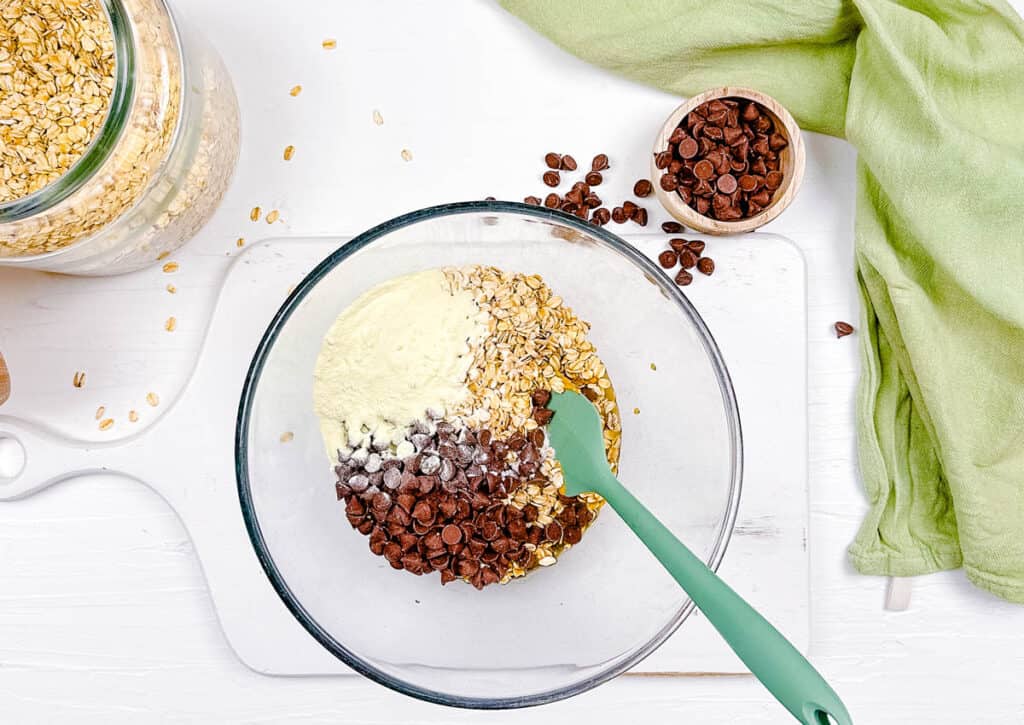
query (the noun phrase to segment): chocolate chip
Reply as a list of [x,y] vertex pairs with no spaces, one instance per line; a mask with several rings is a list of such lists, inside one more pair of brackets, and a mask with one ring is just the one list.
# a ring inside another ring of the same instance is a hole
[[627,216],[622,207],[615,207],[611,213],[611,220],[619,224],[625,223]]
[[679,253],[679,262],[683,269],[691,269],[697,265],[698,261],[697,255],[691,250],[688,248]]
[[550,152],[545,155],[544,159],[546,164],[548,168],[556,170],[561,167],[561,156],[553,152]]
[[551,208],[558,208],[562,200],[558,194],[553,193],[549,193],[544,200],[544,206]]
[[672,250],[665,250],[660,253],[658,259],[659,264],[665,269],[671,269],[678,263],[678,257],[676,252]]
[[651,182],[647,179],[640,179],[634,184],[633,191],[634,195],[642,198],[647,197],[652,193],[653,189]]
[[606,208],[602,207],[595,210],[593,213],[591,221],[600,226],[607,224],[611,219],[611,212]]
[[561,164],[560,168],[564,170],[573,171],[577,170],[577,163],[574,158],[570,155],[566,154],[561,157]]
[[686,286],[692,283],[693,278],[691,273],[684,269],[677,274],[675,278],[675,282],[680,286]]
[[660,176],[659,183],[663,190],[671,192],[677,189],[679,184],[677,175],[672,173],[667,173]]
[[732,194],[737,188],[737,180],[731,173],[726,173],[718,177],[716,184],[718,190],[724,194]]
[[555,414],[554,412],[546,408],[533,408],[532,418],[540,425],[543,426],[551,422]]
[[550,187],[557,187],[560,182],[560,174],[556,171],[550,170],[543,173],[542,179],[545,184]]
[[855,328],[849,323],[841,321],[834,322],[834,327],[837,338],[841,338],[851,334],[855,331]]
[[539,206],[541,205],[541,201],[538,197],[534,196],[528,196],[524,198],[524,203],[530,205]]
[[640,207],[634,215],[632,220],[640,226],[645,227],[648,222],[648,213],[646,208]]
[[664,151],[659,153],[655,157],[655,167],[662,170],[668,168],[672,161],[672,153],[669,151]]
[[680,142],[678,148],[678,153],[681,158],[688,160],[692,159],[697,155],[699,147],[697,141],[692,138],[687,137]]
[[609,159],[606,154],[600,153],[593,158],[591,166],[592,170],[597,172],[605,170],[609,168]]
[[697,263],[697,269],[702,273],[709,276],[714,273],[715,265],[713,259],[709,257],[702,257]]
[[603,181],[603,177],[600,172],[596,171],[591,171],[586,174],[585,179],[586,183],[591,186],[596,186],[600,185]]
[[661,227],[664,232],[668,234],[674,234],[681,233],[684,229],[683,225],[677,222],[673,221],[666,221],[661,224]]
[[531,395],[532,404],[536,407],[545,407],[550,404],[551,397],[551,393],[549,390],[541,389],[536,389]]
[[699,240],[693,240],[686,242],[686,247],[699,256],[703,253],[706,247],[706,242]]

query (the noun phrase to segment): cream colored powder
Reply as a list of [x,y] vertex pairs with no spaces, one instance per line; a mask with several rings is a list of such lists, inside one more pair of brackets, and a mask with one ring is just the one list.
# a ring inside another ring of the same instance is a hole
[[441,413],[467,398],[466,376],[473,359],[469,345],[478,343],[487,333],[487,316],[479,310],[470,292],[452,289],[441,269],[435,269],[391,279],[364,293],[341,313],[325,336],[315,369],[314,404],[329,457],[334,463],[339,449],[367,444],[371,435],[378,441],[385,437],[396,444],[402,440],[407,426],[430,410]]

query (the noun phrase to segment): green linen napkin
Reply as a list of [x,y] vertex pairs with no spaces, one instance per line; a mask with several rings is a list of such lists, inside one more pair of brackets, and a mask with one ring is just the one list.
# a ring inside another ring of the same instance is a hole
[[717,85],[747,85],[777,97],[806,129],[847,138],[859,151],[856,231],[856,266],[864,307],[860,328],[863,363],[858,409],[860,467],[871,508],[850,552],[855,567],[863,573],[907,576],[963,566],[972,582],[1007,599],[1024,603],[1024,62],[1024,22],[1003,2],[944,2],[940,0],[642,0],[502,0],[505,7],[558,44],[587,61],[676,94],[690,95]]

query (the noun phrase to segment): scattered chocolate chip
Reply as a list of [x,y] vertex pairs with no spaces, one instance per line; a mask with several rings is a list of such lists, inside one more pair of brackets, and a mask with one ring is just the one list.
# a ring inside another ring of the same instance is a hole
[[550,187],[557,187],[560,182],[560,176],[558,172],[550,169],[543,174],[542,179],[545,184]]
[[538,197],[534,196],[528,196],[524,198],[524,203],[531,205],[537,206],[541,205],[541,201]]
[[615,207],[611,213],[611,218],[615,223],[622,224],[627,220],[627,216],[625,212],[622,207]]
[[709,276],[714,273],[715,265],[713,259],[709,257],[701,257],[697,263],[697,269],[702,273]]
[[678,263],[678,257],[676,252],[671,249],[663,251],[659,254],[658,261],[661,266],[665,269],[671,269]]
[[706,247],[706,242],[699,240],[692,240],[686,242],[686,247],[692,251],[695,254],[699,256],[703,253]]
[[633,216],[633,221],[644,228],[647,225],[648,221],[648,213],[646,208],[640,207]]
[[691,269],[697,265],[698,259],[697,255],[691,250],[688,248],[679,253],[679,258],[680,264],[684,270],[687,269]]
[[592,171],[600,172],[609,168],[609,159],[606,154],[600,153],[593,158],[591,166]]
[[577,163],[574,158],[570,155],[566,154],[561,157],[561,164],[560,168],[564,170],[573,171],[577,170]]
[[634,195],[641,198],[649,197],[653,190],[653,186],[648,179],[640,179],[634,184],[633,191]]
[[543,157],[548,168],[556,170],[561,167],[561,156],[553,152],[549,152]]
[[553,193],[549,193],[545,198],[544,202],[544,206],[551,208],[558,208],[562,200],[561,199],[558,194]]
[[607,208],[601,207],[594,211],[591,221],[600,226],[607,224],[611,219],[611,213]]
[[849,323],[842,321],[838,321],[834,323],[834,327],[837,338],[841,338],[851,334],[855,331],[855,328]]
[[597,171],[589,171],[585,176],[585,180],[588,185],[593,186],[591,187],[600,185],[603,181],[603,177],[601,173]]
[[676,238],[669,240],[669,245],[672,251],[676,252],[677,254],[688,248],[688,243],[686,240],[679,238]]
[[684,228],[682,224],[674,221],[666,221],[661,224],[661,227],[664,232],[668,234],[677,234],[682,232]]
[[675,278],[675,282],[680,286],[686,286],[692,283],[693,279],[692,274],[684,269],[677,274]]

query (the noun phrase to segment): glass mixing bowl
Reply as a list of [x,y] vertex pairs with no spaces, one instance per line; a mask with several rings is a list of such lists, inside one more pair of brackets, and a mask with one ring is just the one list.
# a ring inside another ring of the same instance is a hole
[[[236,468],[241,505],[251,540],[270,580],[293,615],[329,651],[361,674],[407,695],[460,707],[509,708],[555,701],[583,692],[633,667],[665,641],[689,615],[694,605],[608,506],[580,542],[554,564],[516,580],[479,591],[460,581],[442,587],[436,575],[418,577],[392,570],[385,559],[369,552],[367,538],[351,528],[336,494],[312,402],[313,371],[322,338],[338,314],[366,289],[395,276],[448,265],[484,264],[524,273],[539,273],[578,315],[592,323],[591,338],[608,368],[622,411],[620,479],[714,570],[721,561],[732,529],[740,495],[742,445],[734,389],[713,338],[685,295],[653,262],[614,234],[559,211],[509,202],[466,202],[409,213],[363,233],[325,259],[295,289],[272,321],[256,352],[242,393],[236,437]],[[281,432],[294,431],[294,439],[284,446]]]

